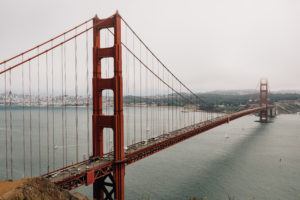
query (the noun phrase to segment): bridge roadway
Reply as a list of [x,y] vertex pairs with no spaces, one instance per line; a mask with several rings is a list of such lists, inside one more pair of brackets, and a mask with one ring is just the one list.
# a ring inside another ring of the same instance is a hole
[[[125,150],[125,159],[118,162],[123,162],[127,165],[137,161],[150,155],[184,140],[218,126],[244,116],[251,114],[256,113],[266,108],[264,107],[256,107],[240,111],[235,113],[229,114],[206,121],[193,125],[165,134],[159,136],[154,138],[151,138],[146,141],[140,142],[127,147]],[[98,179],[110,174],[113,170],[113,153],[105,154],[103,158],[93,157],[88,160],[72,165],[71,165],[41,176],[46,178],[65,189],[71,190],[82,185],[88,185],[94,182],[94,180]]]

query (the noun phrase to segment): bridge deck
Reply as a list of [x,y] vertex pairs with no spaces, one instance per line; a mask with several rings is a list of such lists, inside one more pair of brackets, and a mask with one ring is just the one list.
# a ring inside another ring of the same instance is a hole
[[[130,146],[126,149],[125,154],[125,160],[119,162],[123,162],[127,165],[168,147],[179,142],[218,126],[225,123],[243,116],[258,112],[263,109],[266,109],[263,107],[257,107],[215,118],[215,119],[203,122],[190,126],[171,132],[167,134],[161,135],[155,138],[151,138],[146,141],[141,142]],[[66,189],[70,190],[75,188],[81,185],[87,184],[91,184],[95,180],[105,176],[109,174],[113,171],[113,152],[107,154],[102,158],[94,157],[88,160],[60,169],[44,175],[42,176]],[[88,176],[92,177],[92,181],[89,180]]]

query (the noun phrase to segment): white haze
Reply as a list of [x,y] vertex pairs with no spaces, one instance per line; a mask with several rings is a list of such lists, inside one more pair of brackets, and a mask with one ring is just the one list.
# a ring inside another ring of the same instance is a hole
[[121,15],[128,21],[151,48],[180,79],[195,91],[200,92],[215,90],[248,89],[255,89],[260,78],[268,77],[272,90],[300,90],[299,78],[300,72],[300,0],[214,0],[209,1],[205,0],[175,0],[105,0],[51,0],[46,1],[36,0],[0,0],[0,61],[43,41],[97,14],[101,17],[108,17],[118,9]]

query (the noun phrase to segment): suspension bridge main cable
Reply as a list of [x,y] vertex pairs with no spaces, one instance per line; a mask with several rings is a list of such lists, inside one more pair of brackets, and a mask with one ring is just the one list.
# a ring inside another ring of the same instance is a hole
[[124,23],[132,32],[138,39],[146,48],[152,55],[153,56],[157,59],[166,70],[179,82],[193,95],[197,98],[203,103],[207,103],[203,100],[196,94],[187,87],[183,82],[178,79],[178,77],[173,74],[169,69],[154,53],[145,43],[138,35],[129,24],[121,15],[121,18]]
[[[59,36],[64,36],[64,40],[63,41],[56,44],[52,47],[48,48],[45,50],[37,54],[32,56],[27,59],[12,65],[0,71],[0,75],[17,67],[34,59],[42,55],[47,53],[47,52],[56,48],[63,45],[64,44],[74,39],[74,38],[79,36],[94,28],[95,27],[99,26],[104,23],[105,23],[105,21],[101,21],[97,23],[92,25],[92,26],[72,36],[67,39],[66,40],[65,36],[67,32],[64,33]],[[38,47],[32,48],[35,49],[41,46],[36,46]],[[5,61],[4,61],[0,63],[5,63]],[[75,28],[71,29],[74,30]],[[14,56],[17,57],[19,56]],[[68,32],[70,32],[69,30]]]
[[[29,76],[28,75],[29,105],[29,146],[30,150],[29,154],[30,168],[30,174],[37,173],[33,169],[33,164],[34,160],[33,153],[33,131],[35,128],[35,124],[33,124],[32,105],[37,99],[39,115],[38,119],[39,147],[38,151],[39,159],[36,163],[39,163],[39,171],[42,172],[41,153],[41,121],[40,123],[41,117],[40,108],[41,104],[40,91],[40,56],[45,55],[46,59],[46,84],[47,116],[47,171],[49,171],[50,165],[50,123],[49,113],[50,101],[50,97],[51,95],[52,118],[52,123],[53,161],[53,170],[55,167],[55,150],[59,147],[55,146],[54,125],[54,73],[53,64],[54,66],[53,56],[55,48],[62,47],[62,78],[63,76],[62,85],[62,100],[64,107],[63,118],[66,122],[67,113],[66,112],[66,100],[67,96],[66,87],[67,84],[66,77],[67,72],[66,67],[66,43],[74,39],[85,32],[88,38],[88,31],[104,22],[97,23],[89,27],[87,23],[89,20],[84,23],[74,28],[31,49],[25,51],[20,54],[6,60],[0,63],[1,65],[4,64],[4,69],[0,69],[0,74],[4,74],[5,96],[5,111],[9,101],[10,108],[12,106],[13,96],[11,89],[12,79],[11,74],[13,69],[19,66],[22,67],[22,80],[23,106],[23,112],[25,108],[25,91],[24,87],[28,84],[24,80],[24,64],[28,64]],[[7,140],[6,146],[7,160],[6,164],[7,166],[7,179],[9,174],[9,168],[10,166],[11,178],[13,171],[13,158],[11,157],[9,162],[9,148],[11,146],[11,150],[10,155],[12,156],[13,152],[12,151],[12,145],[9,145],[9,137],[11,142],[13,141],[12,128],[13,118],[14,116],[12,112],[7,118],[7,112],[5,112],[5,119]],[[38,59],[37,74],[37,86],[38,90],[36,98],[31,95],[34,93],[32,86],[35,86],[32,79],[32,72],[32,60],[36,58]],[[86,29],[76,34],[72,37],[66,38],[66,33],[69,32],[86,23]],[[64,146],[67,142],[63,133],[63,157],[66,155],[62,162],[67,164],[67,150]],[[22,56],[22,60],[7,66],[7,62],[21,56]],[[64,41],[57,43],[53,40],[60,38],[58,37],[64,36]],[[51,46],[40,51],[42,46],[51,42]],[[23,55],[34,50],[38,50],[33,55],[25,56]],[[89,104],[89,87],[87,82],[87,104]],[[63,129],[67,135],[67,124],[63,122]],[[10,85],[9,90],[9,95],[7,95],[6,86],[8,82]],[[26,163],[24,160],[24,164],[23,168],[25,177],[26,171]],[[49,56],[51,53],[51,69],[49,68]],[[23,123],[23,138],[25,137],[25,127]],[[23,139],[23,149],[26,145],[26,140]],[[6,80],[7,72],[9,72],[9,81]],[[26,151],[23,151],[23,159],[25,160]],[[51,80],[48,74],[49,70],[51,70]],[[87,66],[89,57],[87,51]],[[23,121],[25,121],[25,114],[23,113]],[[89,73],[87,67],[87,81]],[[88,49],[88,40],[85,45]],[[78,105],[78,95],[76,99]],[[87,121],[89,120],[87,113]],[[88,140],[88,145],[89,143],[89,137]],[[88,151],[89,153],[89,146]]]
[[[134,63],[135,66],[135,60],[137,60],[145,67],[155,76],[162,82],[166,85],[172,90],[183,98],[185,99],[192,104],[197,105],[197,104],[189,99],[190,98],[185,97],[181,94],[180,94],[165,81],[163,80],[152,70],[140,59],[138,57],[134,52],[134,50],[132,50],[122,42],[121,41],[122,46],[132,55],[133,55]],[[163,67],[175,78],[180,82],[182,86],[186,88],[187,90],[193,94],[193,92],[188,88],[175,76],[171,73],[169,69],[164,66],[158,58],[155,55],[152,57],[156,58],[157,61],[162,64]],[[114,34],[111,30],[107,29],[113,36]],[[135,83],[135,69],[134,71],[134,83]],[[152,55],[154,54],[147,48]],[[134,105],[135,103],[135,94],[134,96]],[[140,39],[139,40],[144,44]],[[134,88],[135,88],[135,84],[134,84]],[[200,100],[204,102],[204,101],[200,99]],[[135,33],[132,34],[136,35]],[[139,38],[138,36],[135,37]],[[195,94],[194,94],[194,95],[198,96]],[[134,41],[134,39],[132,40]],[[134,42],[132,43],[134,44]]]
[[165,81],[160,77],[152,70],[142,61],[134,54],[132,50],[131,50],[126,46],[123,44],[122,44],[129,53],[133,55],[134,58],[140,62],[141,62],[142,65],[146,68],[157,78],[167,86],[168,86],[168,88],[172,90],[172,91],[176,93],[184,99],[193,104],[195,103],[193,102],[188,98],[184,96],[177,91],[173,88]]
[[10,61],[21,56],[30,52],[34,50],[51,42],[55,40],[72,31],[84,25],[93,20],[93,18],[91,18],[85,21],[86,22],[81,23],[78,25],[68,30],[63,33],[51,38],[51,39],[48,40],[40,44],[35,46],[35,47],[29,49],[18,54],[17,55],[5,60],[0,62],[0,66],[1,65]]

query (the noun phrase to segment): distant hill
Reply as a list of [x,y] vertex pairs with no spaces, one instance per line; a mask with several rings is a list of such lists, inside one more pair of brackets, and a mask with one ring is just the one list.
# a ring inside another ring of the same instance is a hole
[[258,92],[257,90],[253,90],[249,89],[250,90],[216,90],[203,93],[199,93],[202,94],[215,94],[230,95],[239,95],[254,94]]
[[[259,90],[250,89],[247,89],[243,90],[220,90],[210,91],[202,93],[198,93],[199,95],[204,94],[212,94],[229,95],[240,95],[255,94],[259,92]],[[271,89],[271,93],[276,94],[300,94],[300,90],[284,90],[272,91]]]
[[203,93],[199,93],[200,95],[203,94],[215,94],[230,95],[239,95],[254,94],[258,92],[259,91],[251,89],[248,89],[244,90],[219,90],[211,91]]
[[[202,109],[206,110],[223,111],[233,111],[238,110],[243,107],[255,103],[259,103],[259,91],[255,90],[226,90],[222,91],[220,90],[218,91],[213,91],[204,93],[200,93],[196,94],[206,103],[201,104]],[[271,92],[269,96],[270,102],[279,103],[279,102],[292,101],[300,102],[300,91],[288,90],[283,91],[279,91]],[[291,113],[299,110],[296,109],[292,109]]]
[[279,94],[300,94],[300,90],[281,90],[277,91],[272,91],[272,93]]

